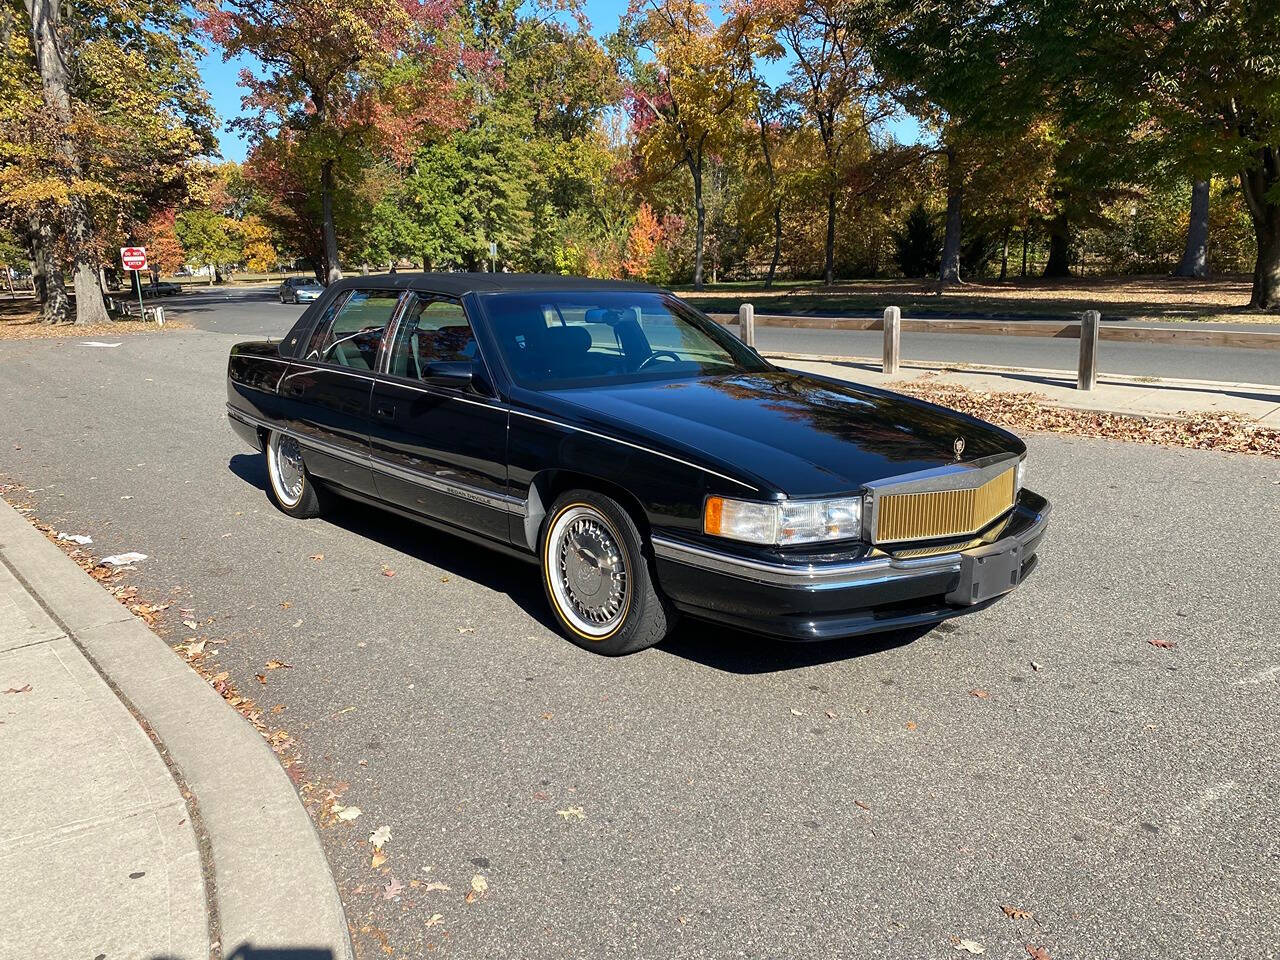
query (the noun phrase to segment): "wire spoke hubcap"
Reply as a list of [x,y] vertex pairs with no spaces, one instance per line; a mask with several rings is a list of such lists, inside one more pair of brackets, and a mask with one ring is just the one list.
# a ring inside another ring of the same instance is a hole
[[555,565],[555,574],[551,584],[562,612],[581,633],[591,636],[603,636],[613,631],[626,612],[629,585],[626,560],[612,530],[600,515],[587,507],[574,507],[562,514],[551,533],[552,539],[549,557]]
[[287,436],[280,436],[275,440],[272,462],[278,494],[285,502],[291,506],[299,502],[302,496],[304,483],[304,470],[300,447],[294,438]]

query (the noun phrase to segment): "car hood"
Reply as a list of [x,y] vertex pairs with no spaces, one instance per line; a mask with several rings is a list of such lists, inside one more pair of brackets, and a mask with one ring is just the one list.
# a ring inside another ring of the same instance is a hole
[[756,478],[772,490],[795,498],[856,491],[869,482],[956,463],[956,440],[964,439],[962,463],[1023,454],[1025,447],[1015,436],[972,417],[894,393],[826,378],[778,370],[681,381],[589,387],[548,392],[559,402],[573,405],[577,417],[640,437],[656,448],[710,461],[732,475]]

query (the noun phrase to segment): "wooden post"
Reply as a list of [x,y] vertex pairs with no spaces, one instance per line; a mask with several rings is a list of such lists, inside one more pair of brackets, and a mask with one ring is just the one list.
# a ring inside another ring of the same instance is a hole
[[1097,345],[1099,334],[1100,312],[1096,310],[1089,310],[1084,313],[1080,326],[1080,340],[1078,374],[1078,390],[1094,390],[1097,378]]
[[893,306],[884,309],[884,340],[882,369],[885,374],[897,374],[900,369],[900,352],[901,312],[899,307]]
[[738,314],[739,318],[739,335],[741,340],[750,347],[755,348],[755,329],[754,306],[749,303],[745,303],[740,306]]

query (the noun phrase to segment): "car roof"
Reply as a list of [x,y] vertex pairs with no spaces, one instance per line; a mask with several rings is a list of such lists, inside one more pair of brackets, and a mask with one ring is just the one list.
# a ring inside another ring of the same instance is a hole
[[332,285],[337,290],[374,286],[384,288],[418,290],[453,296],[460,296],[469,293],[561,291],[633,291],[661,292],[661,288],[647,284],[625,281],[545,274],[438,272],[399,272],[395,274],[384,274],[348,277]]

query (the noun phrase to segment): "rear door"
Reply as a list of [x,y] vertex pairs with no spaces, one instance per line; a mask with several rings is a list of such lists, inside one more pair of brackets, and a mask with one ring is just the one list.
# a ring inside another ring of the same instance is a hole
[[326,307],[299,359],[294,362],[280,387],[286,421],[304,447],[304,457],[308,470],[318,478],[370,496],[376,493],[370,464],[369,421],[371,395],[382,346],[401,297],[398,291],[355,289],[339,295]]
[[[520,509],[522,503],[508,496],[506,460],[507,409],[495,397],[470,324],[462,305],[454,299],[412,293],[405,304],[386,360],[386,372],[374,386],[370,437],[376,484],[380,497],[404,508],[505,542],[509,540],[508,513]],[[459,383],[456,374],[471,373],[470,383]]]

